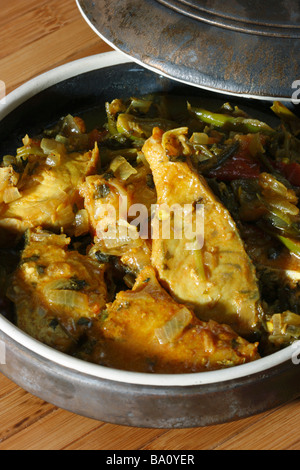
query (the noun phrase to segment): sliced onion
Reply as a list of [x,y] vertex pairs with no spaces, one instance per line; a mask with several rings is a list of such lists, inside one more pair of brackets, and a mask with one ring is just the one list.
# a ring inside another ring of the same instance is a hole
[[22,159],[26,159],[30,156],[28,155],[33,155],[37,156],[44,157],[45,155],[43,151],[40,147],[36,146],[24,146],[17,149],[17,156],[19,159],[24,158]]
[[110,168],[114,173],[115,175],[119,177],[123,180],[127,180],[130,176],[137,174],[137,170],[131,166],[131,164],[122,156],[118,156],[111,162],[110,167]]
[[174,342],[183,331],[186,327],[191,321],[192,317],[192,313],[185,307],[180,310],[162,327],[155,330],[155,335],[158,340],[160,344],[166,344]]
[[135,277],[131,274],[127,273],[129,274],[127,274],[123,277],[123,281],[124,281],[128,288],[132,289],[135,283]]
[[59,134],[55,137],[55,140],[60,143],[65,145],[67,147],[69,143],[69,138],[66,137]]
[[289,202],[287,200],[275,197],[276,198],[270,198],[266,199],[267,203],[271,206],[274,207],[280,211],[293,215],[298,215],[299,213],[299,209],[296,205],[292,204]]
[[9,182],[9,180],[12,174],[12,168],[10,167],[3,167],[1,168],[0,169],[0,192],[1,190],[3,191],[7,186]]
[[190,140],[192,144],[196,144],[207,145],[209,142],[209,136],[205,133],[200,132],[196,132],[195,134],[194,132]]
[[294,313],[289,311],[287,311],[283,313],[283,319],[284,323],[291,325],[298,326],[300,327],[300,315]]
[[3,195],[3,199],[4,203],[8,204],[21,198],[22,197],[17,187],[9,187],[5,189]]
[[62,127],[62,130],[66,136],[70,136],[72,134],[80,134],[81,132],[81,127],[82,125],[81,120],[77,120],[76,118],[69,114],[64,119]]
[[11,165],[17,164],[17,161],[15,156],[9,155],[5,155],[2,160],[3,166],[5,167],[9,167]]
[[273,335],[278,335],[282,333],[282,319],[281,314],[275,314],[272,316],[273,328]]
[[46,164],[49,166],[54,167],[59,165],[61,161],[61,155],[52,153],[47,157],[46,162]]
[[87,210],[83,209],[78,211],[75,217],[75,231],[74,236],[78,237],[85,234],[89,232],[89,218]]
[[75,218],[72,206],[70,204],[64,205],[65,204],[61,204],[57,207],[56,214],[56,215],[59,220],[61,225],[63,226],[67,226],[73,224]]
[[261,173],[259,177],[259,183],[263,191],[263,195],[270,195],[275,194],[280,196],[286,199],[293,204],[298,204],[298,199],[294,191],[294,190],[286,188],[286,186],[275,178],[273,175],[266,173]]
[[27,133],[26,135],[22,140],[22,142],[24,146],[28,146],[31,145],[32,139],[30,139],[30,138]]
[[44,292],[47,293],[50,291],[63,290],[71,290],[69,289],[70,285],[70,279],[58,279],[46,284],[46,286],[44,288]]
[[[139,246],[142,244],[139,234],[136,227],[127,223],[121,219],[118,224],[111,226],[111,231],[108,227],[107,231],[98,229],[103,228],[99,222],[97,229],[97,234],[98,238],[102,240],[108,250],[124,247],[130,245],[130,247]],[[120,223],[124,222],[124,224]]]
[[69,309],[78,311],[82,312],[86,312],[89,308],[89,304],[87,295],[80,292],[69,290],[52,290],[47,293],[47,299],[50,303],[60,307],[64,307]]
[[58,142],[54,139],[43,138],[41,142],[41,148],[47,156],[48,155],[55,154],[62,155],[66,153],[65,145],[59,142]]
[[141,163],[146,167],[149,168],[149,164],[143,152],[141,151],[139,151],[137,155],[137,156],[136,160],[138,164]]
[[65,247],[70,244],[71,240],[71,239],[66,236],[65,234],[59,235],[54,234],[54,233],[43,231],[37,231],[35,232],[31,232],[30,235],[30,240],[33,241],[45,244],[45,245],[50,244],[48,245],[54,244],[57,246]]

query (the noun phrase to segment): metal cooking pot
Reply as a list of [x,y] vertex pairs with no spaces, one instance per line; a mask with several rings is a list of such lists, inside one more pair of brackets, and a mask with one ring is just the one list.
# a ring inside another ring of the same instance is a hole
[[[4,345],[6,359],[0,361],[0,371],[10,379],[27,391],[59,407],[90,418],[122,425],[161,428],[182,428],[204,426],[226,422],[253,415],[279,405],[300,395],[300,347],[297,343],[269,356],[247,364],[223,370],[189,374],[144,374],[112,369],[85,362],[54,350],[28,336],[0,314],[0,344]],[[0,156],[12,152],[26,133],[33,135],[68,113],[88,113],[112,99],[156,92],[170,92],[179,96],[195,96],[212,101],[228,101],[228,97],[184,85],[153,73],[116,52],[112,52],[79,60],[55,69],[32,80],[10,94],[0,106]],[[253,115],[267,117],[269,102],[231,98],[232,102],[252,111]]]

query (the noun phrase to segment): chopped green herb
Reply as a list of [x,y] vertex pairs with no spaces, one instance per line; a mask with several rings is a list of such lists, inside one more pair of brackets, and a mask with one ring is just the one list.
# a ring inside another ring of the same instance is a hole
[[107,310],[105,309],[106,310],[102,310],[100,314],[98,316],[99,320],[103,322],[109,317],[109,314]]
[[146,179],[147,186],[152,189],[156,188],[155,187],[153,176],[152,174],[147,174]]
[[97,260],[101,263],[109,263],[111,261],[112,257],[111,255],[100,252],[102,251],[98,251],[94,253]]
[[53,329],[54,331],[58,325],[59,325],[59,323],[57,319],[52,319],[50,323],[49,322],[49,327]]
[[80,326],[90,327],[92,326],[92,322],[91,319],[85,317],[81,317],[77,322],[77,325]]
[[101,184],[101,185],[96,186],[95,194],[94,195],[95,199],[100,199],[106,197],[110,192],[110,188],[109,186],[105,184]]
[[33,256],[26,258],[24,258],[21,262],[21,264],[27,264],[25,263],[35,262],[39,260],[40,256],[38,255],[33,255]]
[[[72,278],[71,280],[70,278],[70,290],[79,291],[83,290],[86,287],[88,287],[88,283],[84,280],[80,280],[76,278]],[[67,290],[69,289],[64,289]]]
[[106,172],[103,176],[103,178],[107,181],[109,181],[112,177],[113,179],[114,175],[112,171],[108,171],[110,172]]
[[39,275],[41,275],[45,273],[46,267],[46,266],[41,265],[37,265],[37,271]]
[[62,280],[60,284],[55,287],[55,290],[63,290],[80,291],[84,289],[84,288],[88,286],[88,283],[84,280],[80,280],[75,277],[72,278],[67,280]]

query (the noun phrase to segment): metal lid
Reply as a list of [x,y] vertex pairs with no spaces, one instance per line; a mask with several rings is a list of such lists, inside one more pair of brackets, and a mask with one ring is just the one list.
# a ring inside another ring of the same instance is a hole
[[111,46],[131,57],[135,61],[156,72],[185,83],[195,86],[228,94],[265,99],[291,100],[300,97],[300,2],[296,0],[236,0],[228,1],[214,0],[76,0],[84,17],[93,29]]
[[298,0],[286,1],[264,0],[263,6],[261,0],[250,0],[230,1],[224,2],[224,0],[157,0],[162,4],[180,13],[215,26],[223,27],[235,31],[253,34],[260,35],[290,38],[300,38],[300,11]]

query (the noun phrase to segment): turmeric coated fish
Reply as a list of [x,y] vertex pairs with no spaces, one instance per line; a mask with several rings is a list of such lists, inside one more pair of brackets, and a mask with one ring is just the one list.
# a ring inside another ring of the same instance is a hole
[[107,287],[105,281],[105,266],[76,251],[68,250],[71,239],[63,235],[58,235],[38,229],[30,230],[26,233],[27,243],[22,255],[19,266],[13,274],[8,294],[9,298],[15,303],[17,322],[17,326],[30,335],[48,345],[66,353],[72,353],[76,348],[81,337],[86,335],[93,320],[105,307],[107,300]]
[[[159,279],[178,301],[191,305],[201,320],[213,320],[230,325],[238,334],[247,335],[253,333],[258,326],[260,319],[259,291],[254,267],[247,254],[235,224],[229,213],[216,197],[209,187],[204,177],[198,174],[186,160],[170,158],[167,154],[162,130],[156,128],[143,147],[143,151],[152,171],[157,194],[157,205],[156,218],[162,219],[160,208],[164,205],[171,207],[175,204],[193,206],[192,221],[195,226],[196,204],[202,204],[204,220],[204,238],[202,244],[194,249],[188,248],[190,241],[184,234],[181,239],[171,235],[168,240],[161,237],[152,240],[152,264],[158,271]],[[176,141],[177,148],[181,143]],[[185,149],[182,145],[182,155]]]
[[96,327],[95,338],[100,339],[92,354],[83,358],[113,368],[143,372],[166,373],[186,373],[220,369],[252,361],[259,358],[257,350],[258,343],[251,344],[236,334],[229,326],[219,324],[212,320],[205,322],[200,321],[191,310],[184,305],[176,302],[161,286],[152,267],[148,267],[140,272],[132,291],[119,292],[114,302],[108,305],[99,317],[99,323]]
[[[86,176],[95,173],[98,164],[99,151],[96,145],[93,150],[82,153],[77,152],[67,153],[64,145],[58,143],[53,139],[43,139],[39,145],[33,148],[24,146],[25,151],[32,152],[25,161],[24,167],[15,171],[14,166],[0,167],[0,245],[8,245],[14,238],[17,242],[27,229],[41,226],[45,229],[57,232],[64,231],[67,235],[72,236],[76,233],[76,213],[82,205],[82,201],[79,195],[79,187],[84,181]],[[56,146],[52,154],[47,155],[40,146],[46,141],[48,146]]]
[[129,268],[134,274],[138,274],[142,268],[151,264],[150,241],[139,233],[136,226],[130,224],[131,219],[128,213],[135,205],[140,204],[146,209],[143,217],[143,221],[147,229],[151,205],[156,202],[156,194],[155,189],[148,186],[146,182],[149,170],[143,165],[130,170],[134,173],[121,178],[118,173],[114,174],[108,173],[101,175],[88,176],[80,188],[80,193],[84,200],[84,206],[89,215],[90,230],[94,237],[94,252],[99,250],[106,254],[119,257],[121,262]]

